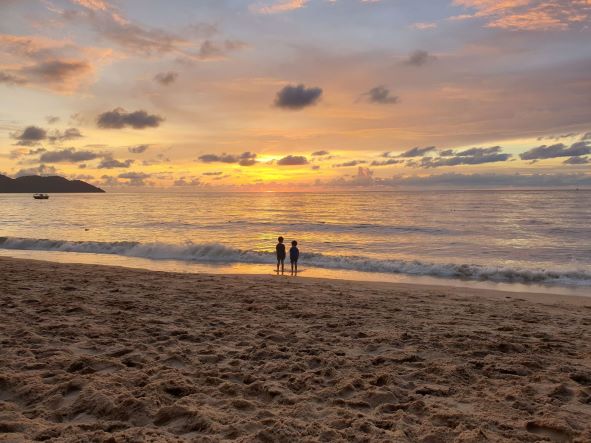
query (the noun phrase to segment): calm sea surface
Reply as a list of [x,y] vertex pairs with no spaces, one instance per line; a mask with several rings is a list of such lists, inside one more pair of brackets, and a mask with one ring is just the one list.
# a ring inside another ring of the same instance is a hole
[[294,238],[299,242],[302,268],[442,278],[464,280],[591,287],[591,191],[451,191],[445,192],[308,193],[169,193],[53,194],[48,201],[33,200],[30,194],[0,194],[0,250],[4,256],[21,251],[77,253],[156,260],[171,260],[181,267],[188,263],[225,265],[256,264],[271,268],[277,235],[283,235],[288,243]]

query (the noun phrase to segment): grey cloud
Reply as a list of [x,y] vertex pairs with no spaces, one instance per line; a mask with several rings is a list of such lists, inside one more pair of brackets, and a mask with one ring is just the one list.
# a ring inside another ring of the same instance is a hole
[[174,186],[180,187],[185,186],[201,186],[202,184],[199,179],[200,178],[190,178],[182,177],[174,181]]
[[34,175],[46,176],[57,175],[58,173],[57,169],[53,166],[49,166],[42,164],[37,167],[19,170],[15,175],[18,179],[18,177]]
[[277,165],[284,166],[304,165],[308,164],[308,159],[304,156],[297,156],[289,155],[285,157],[284,157],[277,161]]
[[212,163],[217,162],[226,163],[230,164],[237,163],[241,166],[251,166],[256,163],[256,159],[257,153],[252,153],[247,151],[239,155],[233,155],[224,153],[220,155],[214,154],[207,154],[203,155],[198,158],[201,161],[205,163]]
[[134,162],[134,160],[128,159],[129,160],[120,161],[111,157],[112,156],[108,156],[103,158],[99,164],[97,169],[104,169],[125,168],[129,168]]
[[371,89],[367,92],[363,94],[369,102],[377,104],[393,104],[398,103],[400,97],[391,95],[391,91],[387,88],[382,85]]
[[223,174],[223,172],[219,171],[221,172],[205,172],[201,175],[208,176],[219,176]]
[[0,83],[2,83],[12,85],[21,85],[26,83],[25,79],[12,74],[0,71]]
[[589,158],[587,157],[570,157],[570,158],[564,161],[563,164],[570,165],[574,165],[589,164],[590,162]]
[[39,80],[44,82],[55,83],[63,83],[75,77],[86,74],[92,71],[90,64],[85,61],[75,61],[51,60],[49,61],[40,62],[34,65],[22,68],[22,72]]
[[74,140],[72,139],[82,138],[83,136],[77,128],[69,128],[62,132],[58,130],[53,132],[48,136],[48,140],[53,143],[59,143],[65,141]]
[[561,143],[548,146],[544,145],[531,149],[521,154],[520,157],[523,160],[534,160],[547,159],[561,157],[569,157],[586,155],[591,153],[591,147],[588,141],[582,141],[573,144],[569,147]]
[[142,186],[146,185],[145,180],[151,177],[151,175],[146,173],[138,172],[129,172],[123,173],[118,175],[118,178],[129,180],[128,185],[133,186]]
[[331,153],[325,150],[320,150],[311,153],[311,156],[323,156],[328,155]]
[[591,132],[588,132],[584,134],[581,139],[583,141],[591,140]]
[[179,74],[177,72],[173,72],[171,71],[172,72],[167,72],[159,73],[154,76],[154,80],[159,83],[166,86],[171,84],[171,83],[175,82],[178,77]]
[[502,151],[502,147],[498,146],[486,148],[471,148],[451,155],[454,155],[462,157],[469,156],[482,156],[486,155],[499,153]]
[[358,165],[367,163],[367,161],[361,160],[351,160],[353,161],[343,162],[345,163],[335,164],[331,166],[335,168],[343,167],[347,167],[358,166]]
[[60,117],[56,116],[53,116],[49,115],[51,116],[46,116],[46,120],[48,124],[54,124],[59,122],[60,121]]
[[73,148],[66,149],[55,151],[48,151],[41,154],[39,161],[45,163],[76,163],[86,161],[93,160],[102,156],[103,155],[90,151],[78,151]]
[[223,57],[229,52],[241,49],[247,46],[244,42],[237,40],[226,40],[222,42],[216,42],[209,40],[205,40],[201,45],[198,53],[197,58],[203,60],[207,60],[219,58]]
[[312,165],[311,168],[313,170],[319,170],[320,168],[320,166],[318,165]]
[[310,106],[314,105],[318,102],[322,95],[322,88],[314,87],[307,88],[302,84],[296,85],[298,86],[287,85],[278,92],[274,103],[277,107],[294,110],[298,110]]
[[133,147],[129,147],[128,150],[130,153],[139,154],[143,153],[149,149],[149,145],[145,144],[144,145],[140,145]]
[[509,160],[512,156],[511,154],[501,153],[502,148],[498,146],[488,148],[474,148],[454,154],[454,156],[440,157],[424,157],[418,162],[412,162],[408,165],[425,168],[434,168],[447,166],[468,165],[473,165],[489,163],[502,162]]
[[112,41],[131,52],[150,55],[156,53],[162,54],[180,51],[183,44],[187,44],[185,40],[176,35],[160,29],[154,28],[143,27],[122,19],[121,17],[112,11],[74,10],[67,10],[62,13],[62,17],[67,21],[76,24],[81,22],[85,22],[91,26],[97,34],[107,39]]
[[120,129],[128,126],[137,129],[142,129],[150,127],[158,127],[164,119],[158,115],[152,115],[143,110],[139,110],[134,112],[129,113],[120,107],[113,110],[105,112],[99,115],[97,119],[97,123],[100,128],[109,129]]
[[420,177],[394,177],[383,181],[382,184],[393,186],[423,186],[427,187],[432,186],[444,187],[479,188],[493,187],[497,188],[510,187],[548,187],[579,186],[591,186],[591,175],[583,174],[467,174],[447,173]]
[[392,158],[387,159],[382,161],[375,160],[377,161],[372,161],[372,162],[370,166],[384,166],[398,164],[404,162],[401,160],[396,159]]
[[[428,147],[422,147],[424,148],[416,147],[411,149],[404,152],[399,155],[399,157],[409,158],[414,157],[419,157],[427,153],[428,152],[435,150],[436,148],[435,146],[432,146]],[[388,153],[384,153],[383,156],[385,157],[389,157]]]
[[556,140],[556,141],[561,139],[574,137],[575,135],[576,137],[577,133],[571,133],[573,132],[569,133],[556,135],[538,137],[537,140],[541,140],[545,139],[552,140]]
[[31,146],[39,143],[47,138],[47,131],[39,127],[35,126],[28,126],[20,133],[12,134],[11,136],[18,141],[16,145],[27,146]]
[[436,57],[431,55],[425,50],[416,50],[410,54],[408,58],[405,62],[408,65],[419,67],[424,65],[436,59]]
[[455,155],[453,149],[448,149],[439,152],[439,156],[443,157],[447,157]]

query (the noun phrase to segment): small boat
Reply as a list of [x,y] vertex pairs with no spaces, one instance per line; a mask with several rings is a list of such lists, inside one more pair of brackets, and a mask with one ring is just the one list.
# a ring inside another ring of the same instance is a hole
[[37,193],[33,195],[34,200],[35,199],[49,199],[49,195],[41,193]]

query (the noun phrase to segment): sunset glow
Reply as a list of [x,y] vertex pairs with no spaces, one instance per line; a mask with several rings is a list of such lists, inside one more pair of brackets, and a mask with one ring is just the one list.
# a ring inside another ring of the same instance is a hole
[[137,0],[2,1],[0,39],[0,173],[11,177],[35,174],[74,177],[110,190],[148,189],[227,190],[393,189],[423,187],[591,187],[591,45],[591,4],[587,2],[554,2],[543,0],[486,1],[460,0],[401,1],[323,0],[295,1],[250,0],[149,2]]

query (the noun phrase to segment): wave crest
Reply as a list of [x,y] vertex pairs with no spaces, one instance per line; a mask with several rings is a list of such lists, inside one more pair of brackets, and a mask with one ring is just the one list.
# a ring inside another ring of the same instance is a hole
[[[565,271],[477,265],[473,264],[438,263],[398,260],[379,260],[356,256],[332,256],[315,253],[302,253],[301,261],[307,265],[321,268],[427,276],[501,282],[558,284],[591,286],[591,272],[580,270],[571,270]],[[180,245],[161,243],[119,242],[75,241],[5,237],[0,237],[0,248],[7,249],[50,251],[119,255],[123,256],[159,260],[170,260],[191,261],[205,263],[247,263],[270,264],[275,262],[274,253],[238,250],[214,243],[195,244],[190,242]]]

